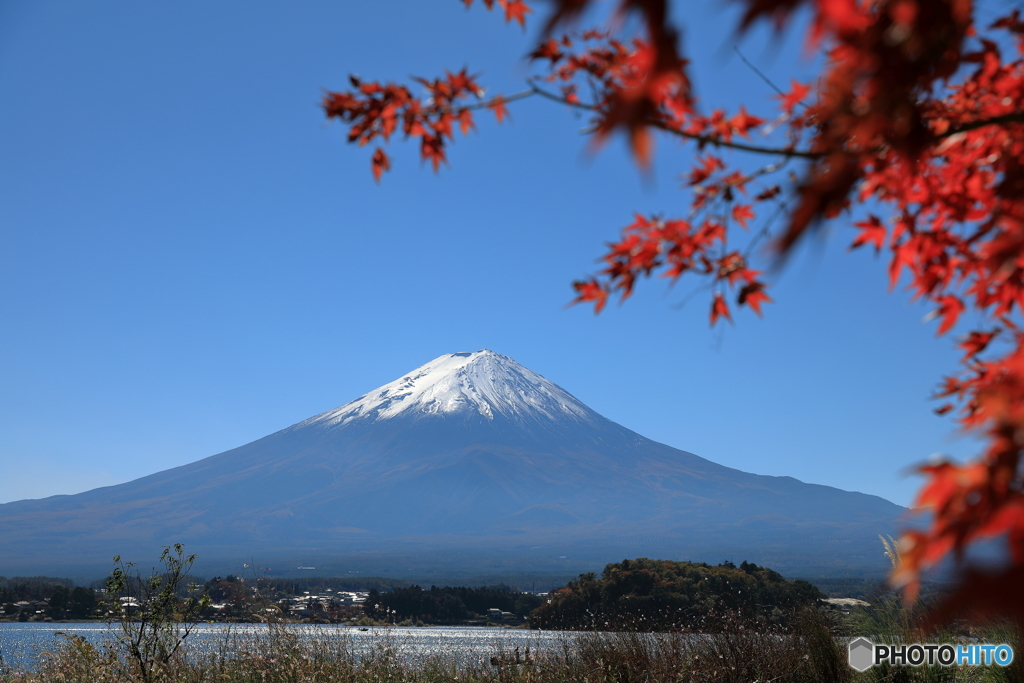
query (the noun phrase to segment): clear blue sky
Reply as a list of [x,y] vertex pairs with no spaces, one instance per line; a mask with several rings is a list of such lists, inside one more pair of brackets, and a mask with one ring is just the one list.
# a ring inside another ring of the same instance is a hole
[[[443,353],[491,348],[546,376],[607,417],[657,440],[735,468],[872,493],[908,505],[920,481],[903,471],[939,451],[965,458],[973,442],[953,438],[953,422],[933,416],[929,394],[957,356],[902,291],[887,293],[884,264],[869,253],[845,253],[852,231],[842,219],[776,277],[764,320],[740,311],[735,327],[708,329],[706,298],[678,307],[694,285],[644,282],[634,299],[597,317],[586,307],[567,308],[572,280],[594,271],[594,260],[635,211],[681,214],[687,204],[677,179],[693,150],[662,141],[651,179],[642,179],[618,142],[591,158],[579,132],[587,123],[550,103],[527,101],[512,107],[513,122],[498,127],[489,116],[451,149],[451,165],[436,175],[420,165],[414,145],[393,146],[394,170],[377,186],[371,178],[368,150],[347,146],[342,126],[326,124],[318,102],[322,88],[345,88],[349,73],[389,81],[469,66],[493,93],[520,90],[538,21],[525,33],[477,5],[467,12],[457,0],[354,2],[45,2],[8,0],[0,4],[0,502],[76,492],[125,481],[225,451],[350,400]],[[732,53],[733,8],[707,2],[685,18],[687,51],[694,57],[697,92],[706,104],[767,109],[772,91]],[[757,32],[740,43],[745,54],[782,86],[808,70],[797,33],[773,42]]]

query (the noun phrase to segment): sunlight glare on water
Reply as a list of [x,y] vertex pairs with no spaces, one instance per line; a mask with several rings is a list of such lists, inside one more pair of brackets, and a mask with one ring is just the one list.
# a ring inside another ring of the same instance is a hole
[[[512,652],[518,647],[524,654],[528,646],[534,652],[539,652],[555,643],[561,632],[479,627],[373,627],[364,631],[351,626],[290,624],[282,627],[302,640],[321,639],[339,641],[343,639],[357,658],[385,648],[391,649],[409,664],[418,664],[433,658],[445,658],[463,665],[486,662],[493,656]],[[59,646],[61,639],[60,632],[82,636],[97,646],[118,635],[118,628],[101,623],[1,623],[0,628],[0,653],[6,666],[14,670],[32,670],[42,652]],[[198,624],[188,639],[189,652],[192,656],[234,651],[242,644],[268,634],[267,626],[260,624],[218,624]]]

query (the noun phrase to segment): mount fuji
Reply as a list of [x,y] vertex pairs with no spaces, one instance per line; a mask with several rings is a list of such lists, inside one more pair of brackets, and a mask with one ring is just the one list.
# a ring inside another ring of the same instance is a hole
[[111,555],[148,558],[162,545],[180,541],[210,570],[230,571],[253,558],[285,575],[296,566],[317,566],[317,573],[376,572],[392,575],[585,570],[633,555],[712,561],[747,559],[786,572],[807,575],[881,573],[886,566],[877,535],[894,533],[904,509],[881,498],[778,477],[745,473],[648,439],[597,414],[563,389],[505,356],[484,350],[444,355],[359,398],[244,446],[123,484],[78,494],[0,504],[0,574],[60,573],[82,576],[109,569]]

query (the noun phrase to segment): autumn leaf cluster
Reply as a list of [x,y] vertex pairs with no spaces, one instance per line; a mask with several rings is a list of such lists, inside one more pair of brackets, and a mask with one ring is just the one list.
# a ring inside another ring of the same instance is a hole
[[[603,255],[598,273],[574,284],[577,303],[589,303],[599,312],[612,297],[629,298],[640,280],[657,275],[674,282],[691,277],[708,291],[710,325],[733,318],[733,307],[749,307],[759,315],[771,300],[763,274],[826,220],[851,226],[850,248],[870,247],[887,260],[890,285],[907,284],[912,297],[931,305],[938,335],[957,332],[962,365],[940,384],[938,414],[953,413],[962,428],[983,434],[986,447],[972,463],[933,462],[921,468],[927,479],[914,505],[932,512],[927,528],[907,532],[900,541],[902,561],[894,576],[913,596],[922,571],[988,537],[1005,541],[1008,562],[998,575],[969,573],[950,611],[971,603],[1024,616],[1024,331],[1021,320],[1024,289],[1024,21],[1015,9],[987,25],[978,25],[973,0],[741,0],[740,32],[761,21],[788,32],[798,11],[809,11],[805,44],[823,54],[823,68],[813,83],[790,83],[767,111],[706,109],[696,100],[668,0],[620,0],[617,11],[639,21],[614,23],[615,28],[579,29],[594,0],[551,0],[539,40],[529,56],[536,69],[522,92],[490,97],[465,70],[436,79],[417,79],[421,95],[402,85],[352,81],[353,90],[325,94],[325,114],[346,124],[351,143],[388,142],[395,132],[419,140],[421,156],[437,170],[457,129],[465,135],[473,126],[475,112],[489,109],[501,122],[511,102],[528,97],[544,98],[592,117],[589,131],[596,146],[617,132],[625,136],[639,165],[649,165],[656,138],[674,139],[693,146],[693,165],[681,176],[690,207],[682,216],[635,215]],[[483,0],[486,8],[502,10],[506,21],[524,25],[531,8],[526,0]],[[370,159],[376,179],[390,168],[390,159],[379,145]],[[1018,586],[1001,599],[992,599],[995,585]],[[627,36],[623,26],[640,26]]]

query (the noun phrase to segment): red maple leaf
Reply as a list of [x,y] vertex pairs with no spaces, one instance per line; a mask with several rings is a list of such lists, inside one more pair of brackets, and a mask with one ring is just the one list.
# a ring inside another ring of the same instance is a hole
[[738,297],[738,303],[741,305],[749,305],[760,318],[762,314],[760,307],[762,303],[769,303],[773,301],[764,291],[765,287],[761,282],[751,282],[741,288]]
[[789,92],[778,96],[781,102],[781,107],[786,113],[791,115],[794,108],[811,92],[811,85],[803,84],[793,80]]
[[380,147],[375,152],[372,158],[372,170],[375,181],[379,182],[380,179],[384,171],[390,170],[390,159]]
[[912,266],[915,252],[913,244],[909,240],[894,247],[892,259],[889,268],[889,283],[890,289],[894,288],[899,279],[902,269],[906,266]]
[[446,162],[446,158],[444,148],[444,142],[442,138],[436,135],[424,135],[421,139],[421,158],[430,161],[435,172],[437,172],[441,163]]
[[867,221],[860,221],[855,223],[854,226],[861,229],[861,233],[856,237],[851,245],[851,250],[867,244],[874,244],[876,253],[880,251],[883,246],[887,232],[885,227],[878,218],[872,215]]
[[521,26],[525,27],[525,15],[532,11],[526,3],[521,0],[507,0],[504,7],[505,11],[505,21],[512,21],[514,20],[519,22]]
[[540,44],[535,50],[530,53],[530,58],[534,60],[543,59],[549,60],[553,65],[562,59],[564,55],[560,47],[560,43],[553,38],[549,38]]
[[937,312],[938,316],[943,319],[938,330],[937,335],[941,336],[954,326],[957,320],[964,309],[964,304],[957,296],[947,295],[937,300],[940,306]]
[[1001,329],[997,327],[989,332],[971,331],[965,340],[960,343],[959,347],[965,351],[964,361],[971,359],[984,351],[995,337],[1001,333]]
[[595,314],[600,313],[607,303],[608,293],[607,288],[604,287],[594,279],[583,281],[578,281],[573,283],[573,287],[577,292],[577,297],[573,303],[579,303],[594,302]]
[[703,157],[698,157],[699,165],[694,167],[689,175],[688,184],[692,186],[697,185],[703,182],[718,170],[726,167],[720,158],[710,154]]
[[508,115],[508,111],[506,107],[504,98],[499,95],[494,98],[489,106],[492,112],[493,112],[498,123],[502,123]]
[[460,131],[465,135],[474,127],[471,110],[466,109],[462,109],[457,116],[459,123]]
[[747,228],[747,222],[756,216],[750,205],[744,204],[736,204],[732,210],[732,216],[743,228]]
[[732,322],[729,308],[724,298],[719,292],[714,295],[710,313],[710,323],[712,327],[716,324],[719,318],[723,317]]
[[764,119],[750,115],[741,104],[739,113],[733,116],[729,123],[733,129],[740,135],[744,137],[749,137],[749,130],[764,123]]
[[755,196],[755,201],[765,201],[774,197],[781,193],[781,187],[777,185],[774,185],[762,191],[762,192]]

